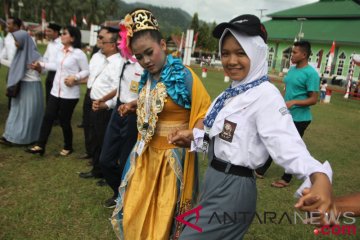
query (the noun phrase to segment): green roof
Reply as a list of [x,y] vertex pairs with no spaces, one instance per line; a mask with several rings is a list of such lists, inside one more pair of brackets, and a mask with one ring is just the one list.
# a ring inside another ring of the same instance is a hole
[[321,1],[268,15],[273,19],[264,23],[268,32],[269,38],[271,40],[287,40],[293,41],[299,33],[301,27],[304,34],[303,39],[314,42],[330,43],[334,40],[339,43],[351,44],[351,45],[360,43],[360,0],[319,0]]
[[[360,44],[360,19],[357,20],[308,20],[302,21],[302,31],[304,35],[303,39],[313,42],[328,42],[330,43],[334,40],[339,43],[354,44]],[[269,40],[293,40],[298,35],[301,26],[301,22],[296,20],[271,20],[263,23],[267,29]]]
[[322,0],[318,2],[286,10],[267,15],[273,19],[286,18],[360,18],[360,0],[353,1],[355,0]]

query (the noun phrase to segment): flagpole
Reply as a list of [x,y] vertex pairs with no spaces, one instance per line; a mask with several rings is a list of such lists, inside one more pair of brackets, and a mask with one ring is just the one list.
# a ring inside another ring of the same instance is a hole
[[354,56],[352,54],[351,58],[349,72],[347,76],[347,87],[346,92],[344,96],[345,99],[348,99],[350,94],[351,87],[353,75],[354,70],[355,62],[353,59]]
[[178,51],[180,55],[180,59],[182,55],[183,42],[184,38],[184,32],[182,32],[180,44]]
[[332,62],[334,58],[335,46],[335,41],[333,41],[330,51],[328,59],[328,63],[327,64],[325,73],[329,74],[327,75],[330,76],[331,72],[331,68]]

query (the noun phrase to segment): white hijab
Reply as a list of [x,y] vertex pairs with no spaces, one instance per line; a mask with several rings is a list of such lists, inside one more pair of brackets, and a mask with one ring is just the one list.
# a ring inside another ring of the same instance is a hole
[[248,74],[243,80],[239,81],[234,80],[232,83],[232,87],[233,87],[251,82],[261,78],[262,76],[267,75],[268,71],[267,60],[267,55],[268,49],[267,45],[264,41],[260,36],[250,36],[236,31],[232,29],[226,28],[223,33],[219,41],[219,45],[220,53],[221,54],[222,41],[226,33],[229,31],[235,38],[242,47],[250,60],[250,69]]

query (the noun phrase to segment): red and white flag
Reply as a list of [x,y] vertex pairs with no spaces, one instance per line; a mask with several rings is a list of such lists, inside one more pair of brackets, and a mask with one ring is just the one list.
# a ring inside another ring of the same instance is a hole
[[42,31],[45,32],[46,26],[46,14],[45,9],[42,9],[41,12],[41,17]]
[[329,57],[328,58],[328,62],[326,68],[326,72],[330,74],[332,62],[334,58],[335,46],[335,41],[333,41],[330,51]]
[[77,26],[76,22],[77,18],[76,20],[76,16],[75,13],[70,21],[70,25],[76,27]]
[[196,46],[196,45],[198,38],[199,32],[197,32],[194,37],[193,45],[192,52],[193,53],[194,53]]

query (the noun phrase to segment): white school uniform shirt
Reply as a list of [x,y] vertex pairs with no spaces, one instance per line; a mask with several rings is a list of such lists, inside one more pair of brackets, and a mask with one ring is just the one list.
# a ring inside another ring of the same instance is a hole
[[95,78],[101,71],[105,66],[106,61],[105,63],[106,58],[101,52],[101,50],[100,50],[94,54],[93,55],[91,59],[90,58],[89,69],[90,73],[87,82],[87,87],[89,90],[92,86],[93,82]]
[[5,38],[4,41],[4,46],[1,52],[1,57],[0,55],[1,60],[1,64],[8,66],[10,66],[13,59],[16,53],[17,48],[16,47],[14,38],[12,34],[13,33],[8,33]]
[[47,46],[46,50],[43,57],[43,62],[47,63],[51,62],[55,63],[57,62],[57,58],[60,52],[62,51],[63,47],[60,37],[59,37],[54,40],[49,42]]
[[138,97],[138,89],[140,80],[143,73],[143,69],[139,63],[138,62],[134,62],[129,59],[126,64],[122,79],[121,80],[120,92],[119,94],[119,89],[117,89],[117,96],[119,99],[121,103],[128,103],[133,101],[137,99]]
[[56,97],[67,99],[80,99],[80,86],[76,85],[69,87],[65,85],[65,78],[69,76],[75,76],[77,80],[85,78],[89,75],[89,68],[86,54],[80,49],[71,47],[66,50],[64,49],[60,51],[57,57],[56,62],[51,62],[47,63],[41,62],[41,66],[47,69],[47,70],[56,71],[53,84],[50,94]]
[[[306,179],[311,174],[315,172],[322,172],[328,175],[331,182],[332,173],[318,161],[313,158],[308,151],[295,126],[292,117],[287,108],[282,96],[277,88],[269,82],[265,82],[251,89],[228,100],[223,108],[216,117],[214,124],[208,133],[210,138],[215,137],[214,153],[216,157],[236,165],[247,167],[251,169],[255,169],[263,165],[270,154],[273,159],[276,163],[284,168],[286,173],[293,174],[302,179]],[[231,132],[225,125],[231,126]],[[216,100],[216,98],[210,108],[211,109]]]
[[[100,99],[111,92],[117,88],[119,81],[121,71],[121,67],[123,62],[121,57],[119,53],[116,53],[106,58],[106,63],[104,67],[98,75],[93,81],[90,94],[90,98],[93,100],[97,100]],[[110,108],[113,108],[112,99],[109,100],[104,103]]]

